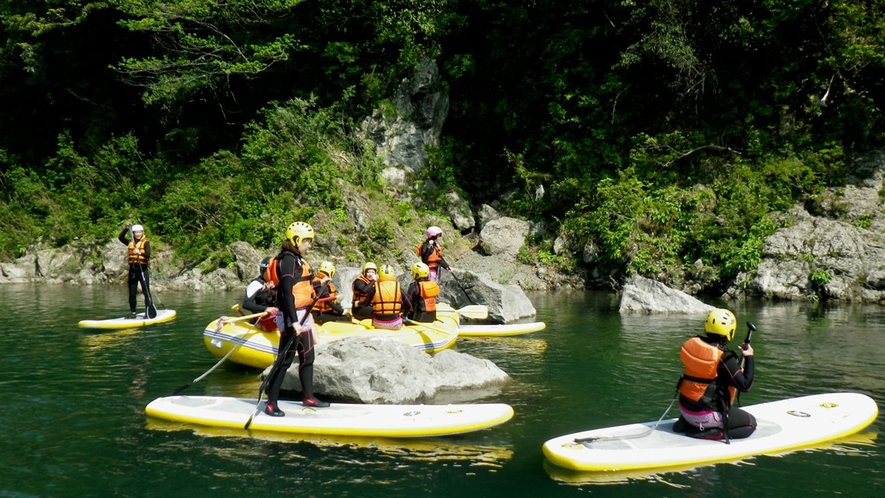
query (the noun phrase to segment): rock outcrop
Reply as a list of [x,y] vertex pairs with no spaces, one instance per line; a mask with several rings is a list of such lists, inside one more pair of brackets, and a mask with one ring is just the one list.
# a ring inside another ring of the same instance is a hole
[[[490,361],[476,358],[470,355],[449,350],[430,355],[392,339],[377,337],[345,339],[317,345],[314,367],[314,388],[318,396],[341,401],[387,404],[427,403],[444,396],[446,402],[471,401],[484,397],[510,380],[509,376]],[[281,389],[289,391],[300,391],[297,361],[287,372]]]

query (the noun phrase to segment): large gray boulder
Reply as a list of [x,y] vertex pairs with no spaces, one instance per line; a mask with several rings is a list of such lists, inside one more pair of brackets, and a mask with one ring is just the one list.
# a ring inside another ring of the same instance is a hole
[[662,283],[634,274],[622,288],[619,313],[659,313],[704,314],[716,308],[708,305],[681,291],[670,288]]
[[440,281],[441,289],[440,300],[448,303],[457,308],[473,304],[487,305],[489,312],[489,321],[496,323],[507,323],[537,315],[533,305],[521,288],[515,285],[504,285],[491,280],[488,275],[454,269],[452,273],[442,272]]
[[483,248],[489,255],[503,257],[511,260],[515,260],[520,248],[524,245],[526,236],[529,234],[530,227],[530,223],[526,221],[508,217],[499,217],[485,223],[480,233],[481,244]]
[[[314,388],[318,396],[353,402],[380,404],[398,404],[421,403],[432,401],[441,396],[449,397],[456,390],[461,400],[477,399],[486,396],[490,388],[504,384],[511,378],[490,361],[449,350],[430,355],[392,339],[379,337],[362,337],[345,339],[317,345],[314,367]],[[301,389],[297,362],[288,371],[282,386],[282,390],[297,391]]]

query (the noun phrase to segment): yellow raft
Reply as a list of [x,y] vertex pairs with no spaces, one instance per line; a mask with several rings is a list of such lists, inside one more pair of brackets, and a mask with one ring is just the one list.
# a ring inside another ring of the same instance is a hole
[[[265,332],[245,321],[229,322],[219,319],[209,323],[203,333],[204,343],[207,349],[217,358],[221,358],[236,348],[228,359],[236,363],[262,369],[271,365],[276,357],[280,337],[277,331],[271,333]],[[432,323],[425,324],[413,323],[398,330],[375,329],[371,325],[371,320],[363,320],[359,322],[327,322],[319,326],[318,343],[324,343],[351,337],[387,337],[430,353],[438,352],[453,346],[458,336],[457,323],[453,318],[444,316]],[[218,320],[222,320],[220,328]]]

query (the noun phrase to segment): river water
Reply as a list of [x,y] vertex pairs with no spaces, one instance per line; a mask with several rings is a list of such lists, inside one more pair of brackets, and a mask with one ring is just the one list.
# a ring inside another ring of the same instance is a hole
[[[633,497],[878,496],[885,494],[885,452],[875,438],[885,425],[880,416],[857,443],[839,443],[835,447],[649,476],[611,476],[615,484],[595,484],[596,477],[564,472],[545,464],[541,446],[549,438],[581,430],[657,419],[668,408],[679,371],[678,346],[702,327],[702,317],[618,315],[616,298],[606,292],[529,294],[547,330],[523,336],[497,339],[459,339],[456,350],[493,361],[512,376],[513,382],[477,401],[510,403],[516,416],[504,425],[467,435],[414,441],[306,438],[205,430],[148,420],[143,411],[147,403],[195,379],[218,361],[202,346],[202,327],[228,310],[240,294],[165,292],[156,297],[159,305],[178,310],[175,322],[138,330],[98,331],[77,328],[79,319],[120,317],[127,311],[125,287],[76,287],[53,285],[0,285],[4,319],[0,341],[0,431],[0,497],[57,497],[112,496],[151,497],[239,496],[382,497],[516,497],[629,496]],[[744,302],[727,304],[737,313],[742,337],[747,319],[759,327],[752,340],[758,357],[755,389],[741,397],[743,405],[835,390],[862,392],[885,404],[885,307]],[[257,397],[257,371],[225,364],[184,393]]]

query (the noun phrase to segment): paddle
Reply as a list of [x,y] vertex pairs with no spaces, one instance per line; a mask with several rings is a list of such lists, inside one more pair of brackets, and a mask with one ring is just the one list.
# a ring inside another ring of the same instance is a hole
[[[256,414],[258,413],[262,395],[269,379],[273,377],[275,371],[279,369],[283,359],[286,355],[296,339],[298,338],[299,334],[293,334],[287,342],[284,349],[279,349],[276,357],[267,376],[263,380],[259,388],[258,400],[255,407],[249,417],[244,426],[244,430],[248,430]],[[303,326],[315,304],[320,300],[320,296],[332,279],[328,279],[317,292],[311,304],[307,308],[304,316],[299,323],[299,326]],[[313,333],[311,331],[301,333]]]
[[450,276],[451,275],[467,298],[469,302],[473,305],[477,305],[471,297],[461,283],[459,279],[455,276],[454,271],[449,271]]
[[225,316],[221,316],[218,320],[215,327],[215,331],[220,331],[223,326],[227,324],[250,320],[256,318],[258,318],[267,314],[267,311],[263,312],[231,318]]
[[[153,299],[151,295],[149,286],[145,277],[142,265],[138,263],[136,263],[140,271],[142,280],[141,281],[147,298],[146,309],[146,317],[152,319],[157,316],[157,310],[153,303]],[[130,236],[134,245],[135,243],[135,237],[130,224],[129,228]]]
[[404,317],[403,318],[404,321],[415,326],[423,327],[445,334],[451,333],[450,332],[428,324],[423,322],[418,322],[408,318]]
[[471,319],[483,320],[488,318],[488,307],[484,305],[473,304],[475,305],[468,305],[461,308],[455,310],[455,312],[463,317]]
[[[179,387],[170,394],[170,396],[176,395],[206,377],[225,361],[243,344],[247,341],[242,342],[238,343],[227,353],[212,367],[201,375],[190,382]],[[267,312],[263,312],[247,316],[230,319],[225,316],[220,317],[216,325],[215,330],[220,331],[224,324],[236,322],[259,317],[267,314]],[[250,336],[257,332],[259,331],[251,331]]]

